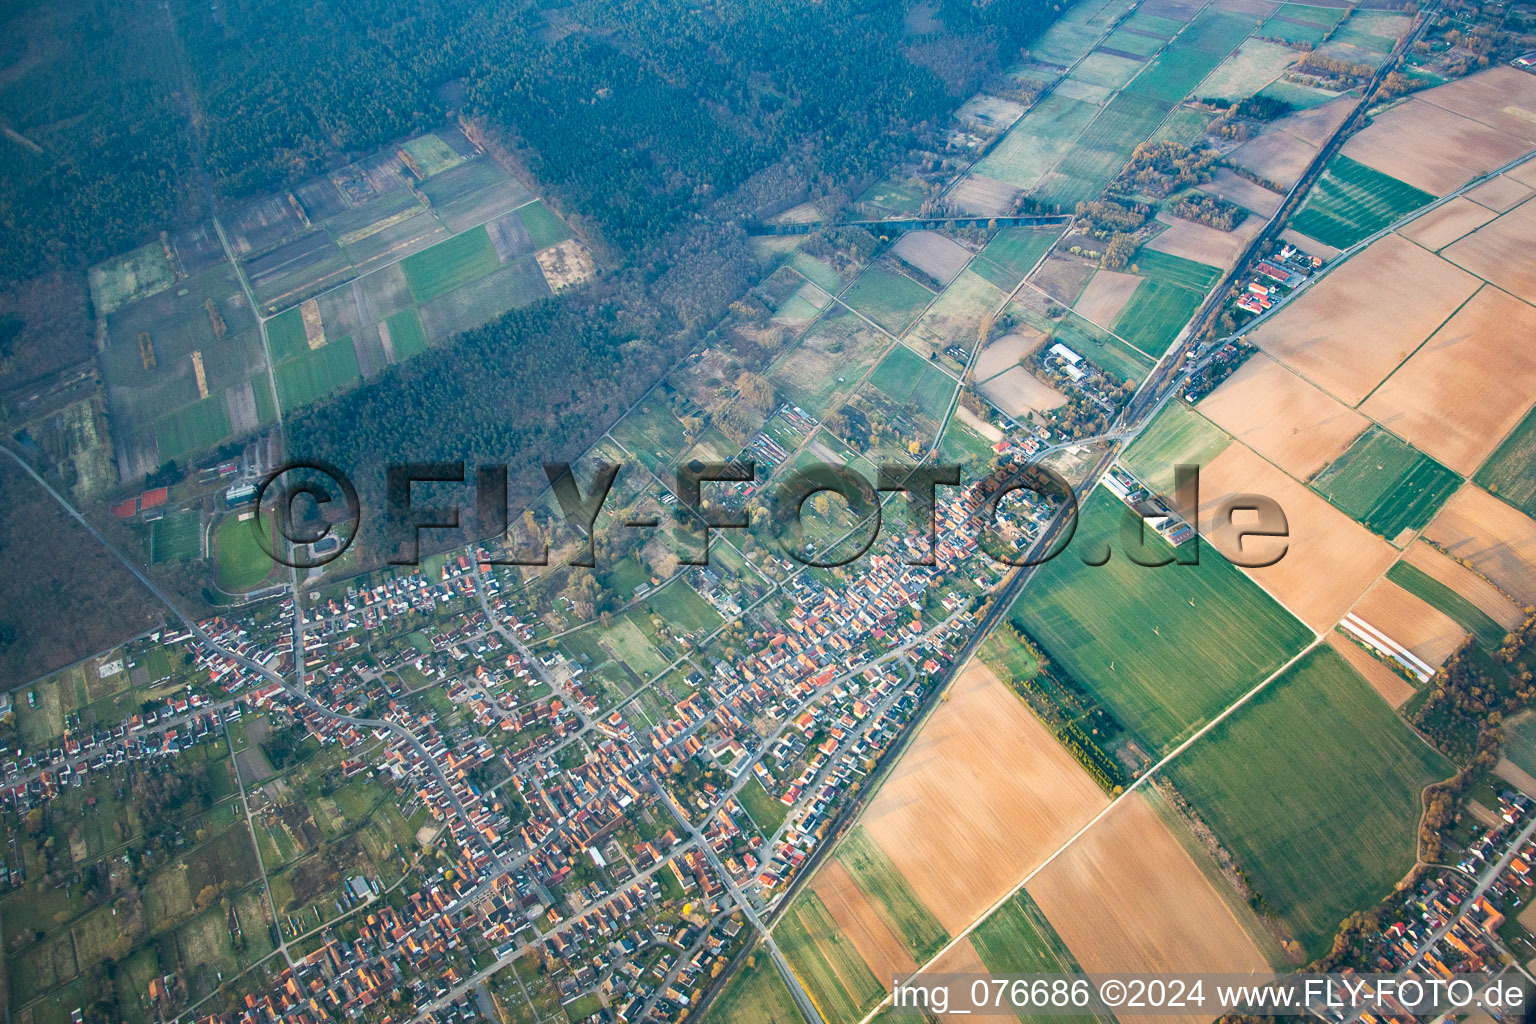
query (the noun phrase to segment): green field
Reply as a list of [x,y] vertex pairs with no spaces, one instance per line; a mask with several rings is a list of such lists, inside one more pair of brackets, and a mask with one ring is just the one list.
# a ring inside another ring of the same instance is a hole
[[1300,43],[1314,46],[1325,38],[1333,26],[1337,24],[1347,12],[1347,8],[1325,8],[1289,3],[1283,5],[1270,17],[1261,24],[1254,34],[1259,37],[1269,39],[1278,39],[1288,43]]
[[266,328],[269,348],[274,362],[299,355],[309,350],[307,338],[299,306],[294,306],[266,321]]
[[1384,228],[1409,212],[1432,201],[1434,196],[1340,154],[1330,162],[1299,212],[1292,218],[1291,227],[1328,245],[1344,249]]
[[974,172],[1027,190],[1035,187],[1059,160],[1069,152],[1077,138],[1095,117],[1100,109],[1094,104],[1053,91],[1045,96],[1020,119],[975,166]]
[[522,222],[536,251],[553,246],[572,237],[572,233],[567,225],[541,200],[536,200],[517,209],[517,216]]
[[1399,561],[1387,571],[1387,578],[1444,613],[1459,625],[1471,632],[1485,648],[1492,650],[1501,645],[1506,634],[1505,629],[1474,604],[1449,587],[1407,562]]
[[1006,227],[999,230],[973,262],[970,268],[1006,292],[1011,292],[1046,252],[1060,234],[1060,228],[1043,229]]
[[1145,485],[1159,494],[1172,497],[1174,485],[1174,466],[1180,462],[1205,467],[1229,445],[1230,439],[1225,433],[1178,398],[1169,400],[1120,457],[1120,462]]
[[942,421],[957,387],[956,381],[930,362],[923,359],[905,345],[898,345],[876,366],[869,379],[869,384],[884,393],[898,408],[913,405],[919,414],[936,422]]
[[1140,283],[1117,317],[1112,328],[1115,333],[1155,360],[1167,351],[1180,331],[1200,306],[1204,295],[1182,286],[1148,278]]
[[1421,788],[1452,773],[1452,766],[1413,732],[1332,648],[1320,647],[1305,657],[1255,699],[1192,747],[1172,768],[1173,781],[1238,860],[1272,912],[1286,924],[1311,958],[1326,952],[1341,920],[1350,912],[1375,905],[1414,864]]
[[1344,512],[1390,541],[1404,531],[1421,529],[1461,482],[1458,475],[1374,424],[1352,443],[1341,456],[1313,477],[1312,487]]
[[1132,90],[1145,77],[1145,73],[1105,106],[1039,187],[1035,197],[1044,204],[1053,204],[1069,212],[1077,202],[1094,198],[1121,172],[1136,147],[1152,133],[1177,101],[1146,96]]
[[360,376],[355,350],[349,337],[331,341],[319,348],[277,364],[274,368],[279,400],[285,412],[306,405],[358,380]]
[[1177,285],[1202,293],[1209,291],[1221,277],[1222,272],[1217,268],[1178,256],[1149,249],[1140,249],[1132,262],[1135,274],[1163,283]]
[[425,351],[428,345],[419,315],[415,309],[407,309],[388,318],[386,322],[389,330],[391,345],[396,362],[403,361]]
[[1153,360],[1128,344],[1110,335],[1077,314],[1069,311],[1058,320],[1052,321],[1040,315],[1027,312],[1023,314],[1024,319],[1050,335],[1052,340],[1063,344],[1084,356],[1100,368],[1123,380],[1140,381],[1153,365]]
[[676,580],[647,596],[641,606],[643,611],[660,615],[675,633],[682,633],[714,630],[724,621],[719,613],[684,580]]
[[1532,409],[1504,440],[1474,476],[1475,482],[1530,516],[1536,517],[1536,409]]
[[260,546],[255,533],[254,518],[241,521],[238,514],[231,514],[223,519],[214,532],[212,546],[215,565],[215,580],[220,589],[230,593],[240,593],[251,589],[265,580],[274,567],[273,561]]
[[219,444],[232,430],[224,394],[220,391],[171,413],[155,421],[156,446],[161,460],[178,459],[190,453]]
[[[1050,657],[1093,693],[1152,750],[1166,750],[1180,741],[1285,662],[1311,638],[1311,632],[1212,548],[1201,550],[1199,565],[1170,564],[1155,568],[1134,565],[1129,554],[1151,563],[1172,555],[1169,546],[1149,530],[1144,548],[1128,552],[1122,526],[1131,514],[1102,487],[1085,500],[1076,533],[1067,549],[1042,566],[1008,614],[1020,628],[1037,639]],[[1108,563],[1096,566],[1084,562],[1103,558],[1106,542],[1112,547]]]
[[795,899],[773,930],[775,940],[828,1024],[853,1024],[884,994],[884,990],[851,942],[838,928],[814,892],[806,891]]
[[912,279],[879,265],[873,265],[866,269],[843,296],[847,304],[865,314],[893,333],[899,334],[907,328],[920,312],[934,298],[934,293]]
[[1412,17],[1406,14],[1383,11],[1354,10],[1330,39],[1330,43],[1340,43],[1359,46],[1382,55],[1391,53],[1399,38],[1411,27]]
[[151,563],[183,562],[195,560],[201,556],[201,515],[196,509],[171,513],[150,524],[150,559]]
[[1536,714],[1528,714],[1512,722],[1506,722],[1506,744],[1502,752],[1504,756],[1528,773],[1536,775]]
[[422,252],[407,257],[401,263],[417,303],[426,302],[495,271],[501,265],[496,251],[484,227],[480,226],[457,235]]
[[751,955],[750,962],[729,979],[702,1019],[707,1024],[803,1024],[803,1018],[794,1003],[793,998],[766,949],[761,948]]
[[[1081,974],[1084,970],[1044,914],[1027,893],[1021,890],[978,925],[968,938],[989,973],[995,976],[1033,974]],[[1085,1024],[1091,1020],[1112,1024],[1113,1018],[1067,1015],[1034,1015],[1019,1013],[1020,1020],[1031,1022],[1059,1021],[1065,1024]]]
[[869,838],[863,827],[859,826],[852,830],[836,849],[834,856],[890,927],[917,963],[923,963],[940,949],[949,940],[949,935],[913,892],[900,872],[876,843]]

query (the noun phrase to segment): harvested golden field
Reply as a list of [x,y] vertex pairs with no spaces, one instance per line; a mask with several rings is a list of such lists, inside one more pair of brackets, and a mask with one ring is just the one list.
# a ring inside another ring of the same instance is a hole
[[[926,973],[987,976],[991,973],[970,940],[966,937],[949,948]],[[1010,1020],[1018,1020],[1013,1014],[993,1014],[975,1012],[955,1014],[938,1015],[940,1020],[945,1022],[990,1017],[1005,1017]]]
[[837,859],[826,858],[815,875],[813,889],[842,934],[848,938],[881,985],[889,992],[891,979],[897,974],[909,974],[918,966],[901,941]]
[[1228,168],[1220,167],[1210,182],[1197,186],[1202,190],[1232,202],[1266,218],[1271,217],[1279,209],[1284,197],[1236,174]]
[[[1087,973],[1254,972],[1269,969],[1263,954],[1205,872],[1139,791],[1123,801],[1038,874],[1026,888]],[[1147,1021],[1205,1021],[1209,1015],[1137,1017]]]
[[1536,161],[1528,161],[1505,172],[1505,176],[1536,189]]
[[[1250,538],[1247,544],[1250,559],[1277,551],[1282,543],[1286,553],[1272,566],[1243,570],[1312,629],[1327,632],[1395,558],[1396,550],[1316,494],[1241,444],[1231,444],[1201,472],[1200,484],[1202,533],[1219,551],[1231,558],[1239,557],[1231,540],[1216,533],[1211,525],[1214,512],[1229,496],[1254,493],[1276,500],[1287,517],[1290,539]],[[1238,526],[1251,521],[1252,515],[1235,517]]]
[[[960,673],[946,697],[924,724],[863,815],[863,825],[945,929],[957,935],[1108,804],[1103,792],[1007,686],[977,659]],[[978,723],[986,723],[986,742],[978,742]]]
[[1305,480],[1336,458],[1370,424],[1367,418],[1346,406],[1261,352],[1253,356],[1200,404],[1199,410],[1217,425],[1298,479]]
[[1351,137],[1340,151],[1348,157],[1434,195],[1444,195],[1476,177],[1502,166],[1531,148],[1528,142],[1428,101],[1432,90],[1375,116],[1370,125]]
[[1536,604],[1536,522],[1474,484],[1466,483],[1452,496],[1424,532],[1425,538],[1491,581],[1522,604]]
[[1298,295],[1281,313],[1258,328],[1249,339],[1348,405],[1357,405],[1459,307],[1481,284],[1476,278],[1397,235],[1387,235]]
[[1400,229],[1397,233],[1431,250],[1439,250],[1492,220],[1496,216],[1494,212],[1464,197],[1456,197],[1417,218]]
[[1536,260],[1531,259],[1531,239],[1536,236],[1536,202],[1528,201],[1446,248],[1441,254],[1447,259],[1529,302],[1536,302]]
[[1467,631],[1448,616],[1384,577],[1375,582],[1351,610],[1354,614],[1429,665],[1438,668],[1456,649],[1467,636]]
[[1501,175],[1468,192],[1467,197],[1490,210],[1500,213],[1506,212],[1532,196],[1536,191],[1530,187],[1505,175]]
[[1523,618],[1521,611],[1505,594],[1481,576],[1447,556],[1423,540],[1418,540],[1404,552],[1403,560],[1457,593],[1507,630],[1515,628]]
[[1329,634],[1327,641],[1358,674],[1362,676],[1383,699],[1395,709],[1399,708],[1417,692],[1409,682],[1347,636],[1335,631]]
[[1077,313],[1101,327],[1109,328],[1143,279],[1139,275],[1100,269],[1094,275],[1080,296],[1074,308]]
[[1352,111],[1354,100],[1348,96],[1342,96],[1314,108],[1291,113],[1275,121],[1258,137],[1245,143],[1230,155],[1232,162],[1286,189],[1293,187],[1317,153],[1319,147]]
[[1536,336],[1536,309],[1495,288],[1485,286],[1370,396],[1360,407],[1362,411],[1461,475],[1470,476],[1526,412],[1536,390],[1536,348],[1524,342]]
[[1096,270],[1095,265],[1078,257],[1051,254],[1028,279],[1030,283],[1050,297],[1068,306],[1073,305]]
[[1460,80],[1436,87],[1419,94],[1419,98],[1471,118],[1536,146],[1536,77],[1508,66],[1498,66]]
[[1231,231],[1225,231],[1159,212],[1156,219],[1169,227],[1154,238],[1146,247],[1152,250],[1164,252],[1224,269],[1231,266],[1245,247],[1263,227],[1265,222],[1261,216],[1249,215]]

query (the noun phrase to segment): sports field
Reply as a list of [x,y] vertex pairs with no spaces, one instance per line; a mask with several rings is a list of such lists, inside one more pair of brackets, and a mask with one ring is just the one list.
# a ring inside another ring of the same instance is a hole
[[240,518],[246,513],[236,513],[225,517],[214,532],[213,551],[215,562],[215,580],[220,589],[232,593],[244,592],[260,584],[272,571],[275,565],[256,540],[254,518]]
[[422,252],[407,257],[402,265],[417,303],[424,303],[492,272],[500,266],[500,260],[485,228],[481,226],[465,232]]
[[943,419],[958,383],[932,363],[923,359],[905,345],[896,345],[874,370],[869,379],[869,383],[890,398],[897,407],[914,406],[919,414],[937,423]]
[[[1067,549],[1043,566],[1009,612],[1012,621],[1043,644],[1046,653],[1107,705],[1128,728],[1153,750],[1165,750],[1184,738],[1283,663],[1310,639],[1310,631],[1212,549],[1205,546],[1198,565],[1169,564],[1154,568],[1133,564],[1130,553],[1149,563],[1173,555],[1167,544],[1148,530],[1146,543],[1128,552],[1122,526],[1132,514],[1102,487],[1084,502],[1077,531]],[[1095,566],[1084,561],[1104,558],[1106,545],[1111,548],[1108,562]]]
[[1159,493],[1172,498],[1174,485],[1174,466],[1180,463],[1202,466],[1215,459],[1230,442],[1230,437],[1178,398],[1169,400],[1120,458],[1120,462],[1144,484]]
[[750,956],[748,963],[729,979],[702,1019],[707,1024],[803,1024],[803,1017],[795,1006],[793,999],[766,949],[760,948]]
[[1489,649],[1497,648],[1503,641],[1507,630],[1472,602],[1416,566],[1400,560],[1387,571],[1387,578],[1415,596],[1433,606],[1476,637],[1479,643]]
[[1311,484],[1320,494],[1374,532],[1392,541],[1402,532],[1421,529],[1462,481],[1455,473],[1379,427],[1372,425],[1336,460],[1316,475]]
[[1273,912],[1287,925],[1310,959],[1326,951],[1342,918],[1354,910],[1374,905],[1413,866],[1422,787],[1450,775],[1454,767],[1418,737],[1331,648],[1320,647],[1307,655],[1255,699],[1188,750],[1170,773],[1177,786],[1238,860]]
[[923,963],[948,941],[949,936],[925,905],[921,903],[896,867],[862,827],[855,827],[837,848],[834,855],[863,893],[872,901],[894,933],[900,938],[916,963]]
[[1434,196],[1340,154],[1330,162],[1299,212],[1292,218],[1291,227],[1328,245],[1344,249],[1384,228],[1409,212],[1434,200]]
[[197,559],[201,553],[201,515],[195,510],[171,513],[150,524],[150,559],[151,563],[183,562]]
[[934,293],[909,277],[878,265],[873,265],[866,269],[843,296],[848,305],[869,317],[891,332],[898,334],[905,330],[922,310],[934,297]]
[[1476,473],[1475,482],[1527,514],[1536,518],[1536,410],[1531,410],[1505,439]]
[[773,929],[773,935],[782,952],[829,1024],[854,1024],[884,993],[884,989],[851,942],[840,930],[814,892],[806,891],[796,898]]

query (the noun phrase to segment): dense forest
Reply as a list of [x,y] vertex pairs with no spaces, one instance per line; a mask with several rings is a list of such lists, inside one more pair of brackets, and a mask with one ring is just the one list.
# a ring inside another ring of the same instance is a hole
[[789,158],[810,185],[829,190],[878,163],[916,127],[944,115],[1008,53],[1046,24],[1053,13],[1043,0],[933,0],[915,20],[875,0],[751,0],[713,4],[644,0],[560,5],[526,1],[276,0],[67,1],[46,5],[33,1],[1,13],[0,125],[6,129],[0,175],[0,279],[16,279],[54,261],[78,266],[151,239],[162,229],[197,217],[208,189],[221,201],[289,184],[458,113],[482,119],[504,132],[565,207],[589,216],[611,244],[625,250],[658,238],[776,161]]

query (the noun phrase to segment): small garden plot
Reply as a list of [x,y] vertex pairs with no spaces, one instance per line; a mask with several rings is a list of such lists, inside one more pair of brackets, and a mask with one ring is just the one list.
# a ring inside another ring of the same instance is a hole
[[1172,767],[1172,780],[1236,858],[1270,910],[1291,930],[1309,958],[1325,953],[1345,915],[1376,904],[1414,863],[1422,787],[1450,776],[1454,767],[1418,737],[1331,648],[1320,648],[1307,655],[1247,705],[1217,727]]
[[943,422],[958,383],[929,361],[924,360],[909,348],[898,344],[870,375],[869,383],[889,398],[897,408],[912,407],[920,415],[937,423]]
[[1292,218],[1291,226],[1302,233],[1343,250],[1382,229],[1413,210],[1434,200],[1434,196],[1340,154],[1330,162],[1299,212]]
[[902,333],[934,297],[934,293],[909,277],[877,264],[866,269],[844,295],[844,301],[853,308],[865,314],[893,333]]
[[425,251],[405,258],[403,267],[416,302],[423,303],[493,272],[500,266],[500,261],[485,229],[478,226]]
[[196,509],[171,513],[150,524],[149,559],[152,563],[175,563],[195,560],[201,556],[201,515]]
[[1378,534],[1392,541],[1404,532],[1421,529],[1462,481],[1455,473],[1374,424],[1361,435],[1342,456],[1317,474],[1311,485],[1333,504]]

